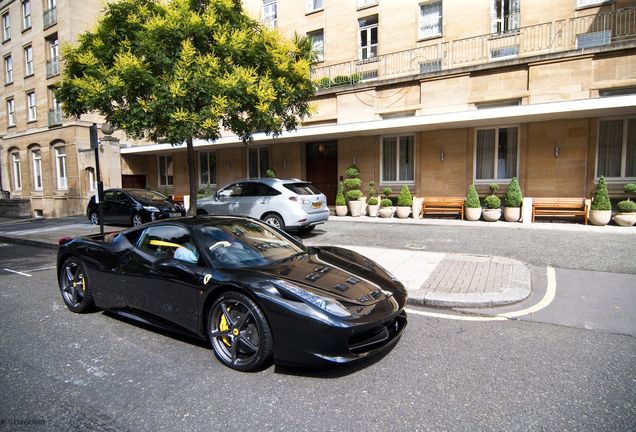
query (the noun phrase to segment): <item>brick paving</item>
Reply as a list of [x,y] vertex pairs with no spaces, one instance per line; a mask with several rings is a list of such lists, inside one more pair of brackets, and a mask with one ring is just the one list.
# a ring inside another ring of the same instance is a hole
[[454,294],[487,293],[501,293],[511,285],[513,265],[493,261],[493,257],[476,257],[446,256],[440,262],[421,287],[420,290],[439,293]]

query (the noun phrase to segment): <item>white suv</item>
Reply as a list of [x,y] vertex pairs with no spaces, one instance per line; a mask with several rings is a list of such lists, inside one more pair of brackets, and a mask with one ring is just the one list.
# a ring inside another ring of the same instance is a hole
[[236,215],[247,216],[262,220],[282,230],[297,230],[304,233],[309,232],[314,229],[316,225],[323,223],[328,220],[329,212],[326,201],[326,196],[308,182],[297,179],[286,179],[271,178],[267,179],[246,179],[235,182],[221,189],[208,198],[202,198],[197,201],[197,214],[224,215]]

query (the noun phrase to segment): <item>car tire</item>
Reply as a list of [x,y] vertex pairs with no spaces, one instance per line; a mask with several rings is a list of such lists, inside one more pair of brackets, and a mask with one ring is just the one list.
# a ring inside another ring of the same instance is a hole
[[268,214],[263,217],[263,221],[268,224],[273,226],[283,231],[285,231],[285,224],[282,218],[279,216],[275,214]]
[[138,213],[134,213],[131,218],[131,219],[132,226],[138,226],[144,223],[142,218],[140,214]]
[[100,221],[99,220],[99,214],[98,216],[97,212],[91,212],[89,216],[89,221],[90,219],[91,224],[95,225],[99,225]]
[[208,318],[209,338],[216,356],[223,364],[233,369],[246,372],[258,369],[273,355],[273,337],[269,325],[265,316],[258,306],[248,297],[238,292],[228,292],[221,295],[212,305]]
[[79,258],[71,257],[66,260],[63,265],[59,277],[59,287],[64,301],[68,309],[76,313],[83,313],[92,310],[95,306],[92,294],[90,288],[89,279],[84,265]]
[[304,234],[309,233],[314,230],[315,226],[315,225],[311,226],[298,229],[298,232]]

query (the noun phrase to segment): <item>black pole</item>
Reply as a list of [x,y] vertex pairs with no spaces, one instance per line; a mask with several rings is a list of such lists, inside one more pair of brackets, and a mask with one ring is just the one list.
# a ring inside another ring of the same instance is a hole
[[98,213],[100,229],[100,234],[104,234],[103,213],[102,207],[103,197],[103,183],[101,180],[100,172],[99,155],[99,145],[97,131],[97,125],[94,123],[90,128],[90,142],[91,148],[94,148],[95,154],[96,173],[97,185],[97,192],[96,199],[98,206]]

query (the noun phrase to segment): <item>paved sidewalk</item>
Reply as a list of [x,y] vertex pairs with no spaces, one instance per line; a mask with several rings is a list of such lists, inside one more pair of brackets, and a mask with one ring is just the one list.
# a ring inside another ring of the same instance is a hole
[[[531,291],[531,273],[528,264],[507,258],[438,253],[414,250],[402,250],[348,246],[348,247],[376,261],[400,280],[408,290],[410,304],[440,307],[463,307],[478,308],[498,306],[515,303],[523,300],[529,296]],[[56,248],[60,237],[79,237],[99,232],[99,227],[81,222],[76,218],[58,219],[59,225],[43,227],[37,220],[29,221],[20,221],[20,228],[5,229],[3,225],[15,224],[16,220],[0,218],[0,241],[30,244],[42,247]],[[370,218],[354,218],[346,217],[335,219],[340,222],[347,221],[353,222],[374,221]],[[418,220],[402,220],[394,218],[385,223],[418,223]],[[124,227],[104,226],[105,232],[118,231]],[[453,221],[436,221],[440,223],[453,223]]]

